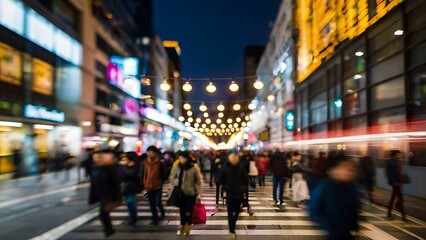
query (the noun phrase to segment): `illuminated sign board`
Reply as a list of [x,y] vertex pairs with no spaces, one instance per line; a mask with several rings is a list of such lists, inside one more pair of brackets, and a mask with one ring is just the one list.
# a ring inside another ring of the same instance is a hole
[[28,105],[25,105],[24,113],[24,117],[28,118],[39,119],[57,122],[64,122],[65,120],[65,113],[63,112],[59,112],[56,110],[48,110],[47,108],[40,106],[35,106],[30,104],[26,104]]
[[138,75],[139,60],[136,58],[123,57],[115,56],[111,56],[109,63],[107,67],[107,78],[110,83],[121,89],[125,92],[132,96],[132,97],[139,98],[141,93],[141,84],[139,80],[134,77]]
[[140,110],[140,114],[151,120],[158,122],[162,124],[170,126],[178,130],[186,130],[185,126],[180,122],[175,119],[169,115],[161,112],[155,109],[142,107]]
[[[297,28],[299,29],[298,50],[298,82],[304,81],[314,70],[318,68],[323,60],[329,58],[337,45],[347,39],[352,39],[363,33],[368,27],[372,25],[403,1],[404,0],[378,0],[374,1],[362,0],[330,0],[326,1],[306,0],[296,0],[297,4],[296,19]],[[376,9],[376,15],[370,17],[368,11],[370,2],[376,6],[370,6]]]
[[80,67],[82,60],[82,47],[80,43],[61,30],[34,10],[24,5],[21,0],[0,0],[0,24],[35,43],[62,58]]

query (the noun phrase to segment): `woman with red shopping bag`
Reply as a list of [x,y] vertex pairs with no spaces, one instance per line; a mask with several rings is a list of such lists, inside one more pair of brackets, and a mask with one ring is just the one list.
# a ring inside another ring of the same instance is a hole
[[[192,223],[194,206],[196,202],[200,202],[200,198],[202,186],[202,175],[200,170],[196,164],[192,163],[191,158],[188,152],[181,152],[179,155],[179,164],[173,167],[170,177],[170,181],[174,187],[180,189],[180,198],[177,205],[180,209],[180,215],[181,223],[179,231],[176,233],[179,235],[190,235],[190,227]],[[200,211],[196,211],[198,217],[199,212]],[[197,205],[198,210],[200,206]]]

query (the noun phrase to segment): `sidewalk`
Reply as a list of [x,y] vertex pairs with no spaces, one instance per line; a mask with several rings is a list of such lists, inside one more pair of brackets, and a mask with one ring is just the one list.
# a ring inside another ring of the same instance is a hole
[[[410,216],[414,217],[425,222],[426,222],[426,199],[419,198],[411,196],[405,195],[404,196],[404,208],[407,215]],[[373,197],[376,204],[381,206],[387,209],[388,204],[390,200],[391,195],[391,191],[384,189],[379,188],[375,188],[373,193]]]

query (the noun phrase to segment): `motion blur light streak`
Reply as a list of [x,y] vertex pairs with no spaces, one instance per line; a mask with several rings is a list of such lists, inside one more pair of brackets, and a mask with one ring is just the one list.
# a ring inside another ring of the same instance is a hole
[[303,145],[316,144],[339,143],[349,142],[370,141],[376,141],[394,139],[398,139],[403,140],[412,137],[426,137],[426,131],[419,131],[417,132],[403,132],[389,133],[375,134],[359,135],[342,137],[330,138],[311,139],[307,140],[290,141],[285,143],[285,145],[292,146]]

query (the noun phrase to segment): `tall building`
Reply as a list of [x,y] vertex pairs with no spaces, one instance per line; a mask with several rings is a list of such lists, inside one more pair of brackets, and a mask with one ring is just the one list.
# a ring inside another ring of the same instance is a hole
[[139,151],[151,144],[166,148],[171,145],[162,139],[170,139],[174,130],[185,131],[184,126],[168,115],[163,106],[158,104],[159,111],[152,109],[147,110],[141,101],[147,90],[146,81],[142,86],[140,76],[149,73],[149,57],[159,63],[154,66],[155,76],[168,76],[168,57],[162,42],[152,31],[151,1],[147,0],[36,0],[32,1],[20,0],[0,0],[0,89],[0,174],[13,172],[16,168],[13,163],[13,158],[22,152],[23,162],[20,167],[24,175],[46,171],[58,157],[66,153],[77,157],[83,148],[115,146],[120,141],[124,151]]
[[168,76],[172,78],[170,78],[171,90],[168,95],[169,102],[173,108],[170,112],[172,117],[177,118],[182,115],[182,103],[185,99],[185,95],[182,90],[182,85],[185,83],[180,79],[181,67],[180,59],[181,49],[178,41],[163,41],[163,44],[166,50],[168,57]]
[[285,148],[284,142],[291,140],[293,133],[291,127],[286,127],[286,119],[287,115],[292,113],[293,109],[293,60],[292,47],[293,43],[292,32],[292,0],[283,0],[281,4],[267,45],[260,60],[257,70],[258,79],[264,83],[264,87],[258,91],[255,103],[258,108],[252,112],[254,116],[252,120],[251,132],[257,135],[254,137],[250,137],[250,144],[261,143],[256,145],[263,148]]
[[[48,1],[2,0],[0,6],[0,173],[7,173],[19,168],[22,174],[29,174],[41,171],[45,171],[48,166],[48,160],[63,153],[79,154],[81,149],[80,142],[73,139],[81,139],[80,104],[84,68],[83,53],[80,12],[77,7],[66,1],[55,1],[55,5],[50,6]],[[12,159],[19,155],[23,162],[17,166],[13,164]]]
[[[295,89],[296,115],[295,141],[289,143],[294,147],[303,148],[312,152],[345,150],[348,154],[356,156],[370,156],[375,160],[378,167],[377,186],[388,188],[384,175],[384,160],[388,151],[393,149],[402,151],[407,164],[403,169],[412,176],[414,184],[404,187],[405,193],[426,198],[426,190],[416,183],[424,182],[426,163],[424,141],[419,139],[426,137],[424,133],[426,116],[425,105],[426,43],[426,20],[423,16],[426,9],[426,2],[421,0],[355,1],[329,1],[323,2],[307,0],[296,0],[295,33],[297,56],[297,84]],[[314,13],[309,9],[315,9]]]

